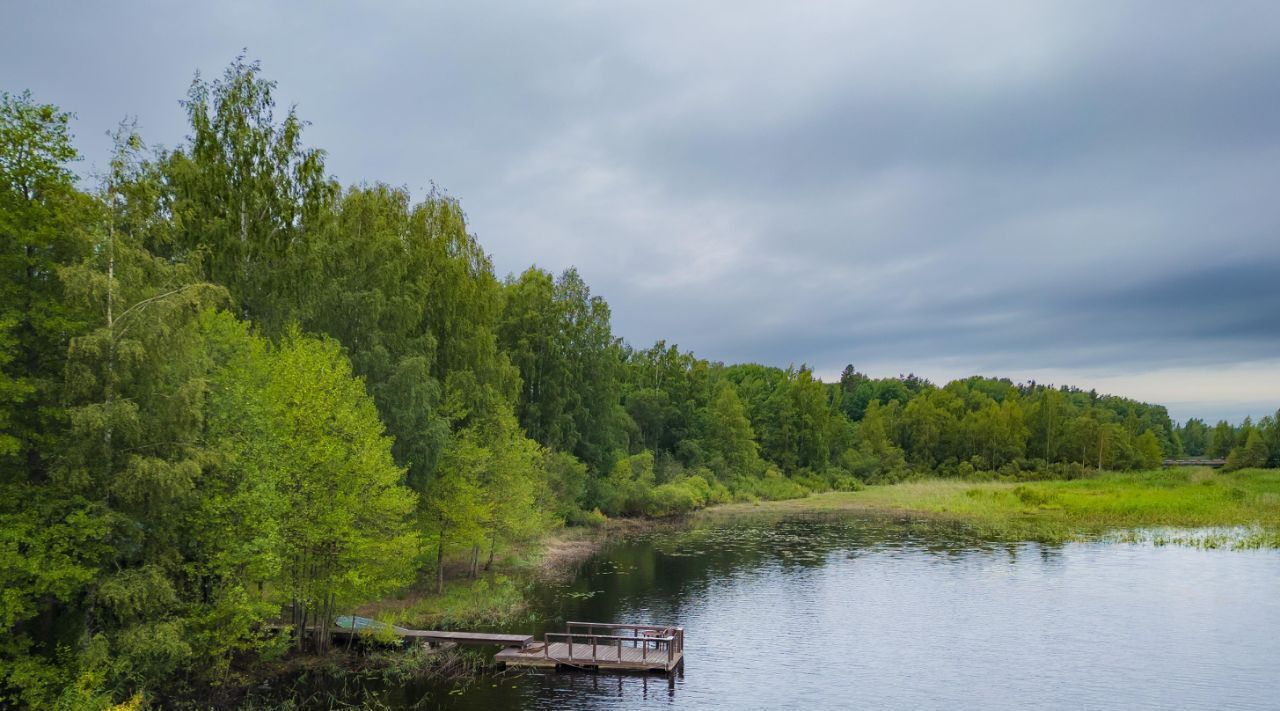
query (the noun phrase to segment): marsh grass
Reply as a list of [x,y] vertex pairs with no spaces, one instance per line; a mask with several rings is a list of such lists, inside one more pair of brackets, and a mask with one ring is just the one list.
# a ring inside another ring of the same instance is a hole
[[[1241,548],[1280,547],[1280,470],[1250,469],[1227,473],[1209,469],[1169,470],[1104,474],[1085,479],[1015,483],[969,481],[958,479],[930,479],[873,487],[857,492],[833,492],[796,500],[767,503],[753,509],[784,512],[863,511],[892,512],[949,519],[967,524],[981,534],[1008,539],[1051,541],[1096,538],[1129,530],[1131,542]],[[733,514],[735,507],[729,505],[707,515]]]

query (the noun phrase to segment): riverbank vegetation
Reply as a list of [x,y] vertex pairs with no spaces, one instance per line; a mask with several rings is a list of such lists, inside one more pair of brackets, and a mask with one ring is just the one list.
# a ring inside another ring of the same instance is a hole
[[715,517],[750,511],[788,513],[857,511],[916,515],[952,520],[971,526],[981,535],[1006,539],[1056,542],[1111,533],[1130,533],[1137,529],[1240,527],[1240,540],[1251,546],[1280,547],[1280,470],[1247,469],[1230,472],[1193,468],[1132,472],[1111,472],[1074,480],[982,481],[951,479],[923,479],[882,486],[872,486],[857,492],[836,492],[795,500],[751,506],[727,506],[706,512],[705,516]]
[[[279,111],[256,65],[238,59],[214,82],[197,78],[185,99],[190,135],[174,149],[150,149],[127,123],[115,132],[115,154],[91,186],[77,178],[68,113],[23,94],[0,97],[0,391],[0,703],[84,709],[237,682],[244,667],[297,650],[325,651],[332,615],[415,589],[448,609],[448,577],[476,582],[506,556],[561,524],[598,525],[608,517],[676,515],[718,503],[785,499],[919,477],[1082,478],[1091,469],[1145,469],[1172,455],[1225,453],[1232,467],[1280,464],[1280,429],[1275,418],[1206,430],[1198,420],[1176,428],[1163,407],[1066,387],[974,377],[938,386],[912,375],[876,379],[848,367],[836,382],[824,383],[808,367],[717,364],[664,342],[637,348],[613,334],[609,305],[571,268],[556,274],[537,267],[500,279],[454,198],[436,190],[416,200],[404,189],[373,182],[344,186],[325,171],[324,153],[303,143],[305,123],[294,111]],[[444,623],[454,618],[423,606],[411,614]]]

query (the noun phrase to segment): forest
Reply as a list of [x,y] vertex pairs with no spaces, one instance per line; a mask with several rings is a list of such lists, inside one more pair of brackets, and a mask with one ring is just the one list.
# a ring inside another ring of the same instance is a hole
[[1229,468],[1280,466],[1280,420],[1174,424],[1163,406],[1072,388],[977,377],[937,385],[914,375],[875,379],[848,366],[835,382],[824,382],[806,365],[726,364],[701,358],[671,343],[633,346],[612,331],[610,306],[572,267],[557,274],[536,266],[502,277],[470,231],[460,202],[438,190],[416,201],[405,188],[378,183],[339,184],[326,170],[325,153],[304,143],[305,120],[273,103],[274,84],[242,58],[213,81],[197,76],[184,102],[190,134],[174,149],[151,148],[128,121],[116,128],[111,162],[92,181],[77,177],[70,113],[23,92],[0,95],[0,588],[0,705],[92,709],[142,693],[227,683],[233,665],[313,642],[322,652],[333,615],[415,584],[442,586],[451,561],[475,573],[511,546],[562,525],[591,525],[616,516],[667,516],[719,503],[785,499],[919,477],[1070,479],[1101,470],[1150,470],[1169,457],[1224,457]]

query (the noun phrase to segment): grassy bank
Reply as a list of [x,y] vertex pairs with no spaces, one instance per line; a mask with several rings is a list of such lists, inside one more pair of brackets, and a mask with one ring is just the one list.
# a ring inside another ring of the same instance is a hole
[[[981,534],[1044,541],[1056,541],[1138,529],[1247,527],[1245,534],[1232,534],[1237,545],[1280,547],[1280,470],[1244,470],[1228,473],[1203,468],[1122,473],[1107,473],[1086,479],[1016,483],[934,479],[871,487],[855,492],[832,492],[799,499],[750,505],[729,505],[702,512],[701,517],[719,517],[747,511],[796,512],[885,512],[945,518],[968,524]],[[1160,535],[1158,541],[1213,545],[1220,540],[1212,536],[1180,536],[1175,532]]]
[[[1280,548],[1280,470],[1253,469],[1229,472],[1200,468],[1102,474],[1084,479],[1020,482],[928,479],[868,487],[858,491],[825,493],[778,501],[718,505],[695,514],[695,522],[753,513],[856,512],[901,514],[952,520],[967,525],[975,535],[1053,542],[1113,533],[1122,538],[1139,529],[1202,529],[1241,527],[1247,531],[1231,533],[1229,544]],[[494,571],[476,580],[461,578],[450,581],[441,595],[428,585],[356,610],[361,614],[404,626],[422,628],[493,627],[520,623],[528,616],[523,589],[537,577],[571,575],[577,563],[592,554],[607,540],[656,527],[678,525],[684,519],[614,519],[597,528],[562,528],[501,558]],[[1204,533],[1185,537],[1165,531],[1157,541],[1212,545],[1220,540]]]
[[526,589],[537,581],[572,576],[579,562],[586,559],[609,540],[673,524],[673,519],[636,519],[620,518],[607,520],[597,526],[559,528],[536,540],[506,551],[500,556],[491,570],[481,572],[476,579],[467,578],[465,561],[460,559],[445,567],[448,572],[443,593],[436,593],[433,579],[424,578],[421,583],[397,596],[370,603],[351,612],[400,626],[419,629],[483,629],[507,627],[532,621],[525,594]]
[[[824,493],[780,501],[720,505],[695,513],[694,521],[707,521],[751,513],[863,512],[900,514],[952,520],[968,526],[975,535],[1053,542],[1113,533],[1122,538],[1139,529],[1204,529],[1239,527],[1247,530],[1230,534],[1232,545],[1280,547],[1280,470],[1255,469],[1225,472],[1202,468],[1102,474],[1084,479],[1020,482],[928,479],[868,487],[860,491]],[[526,586],[539,577],[571,575],[577,563],[595,552],[606,540],[663,526],[679,525],[684,519],[614,519],[597,528],[563,528],[502,556],[494,570],[474,580],[457,575],[440,595],[428,584],[354,611],[390,623],[417,628],[483,628],[520,624],[529,616],[524,593]],[[1184,537],[1165,530],[1157,541],[1213,545],[1220,540],[1206,534]]]

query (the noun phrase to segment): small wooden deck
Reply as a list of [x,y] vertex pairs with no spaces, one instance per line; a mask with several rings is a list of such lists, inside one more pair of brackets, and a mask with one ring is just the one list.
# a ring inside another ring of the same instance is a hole
[[559,668],[578,668],[596,670],[671,672],[683,662],[683,628],[659,625],[622,625],[570,622],[565,633],[545,633],[543,641],[522,647],[510,647],[497,652],[495,662],[516,667]]

